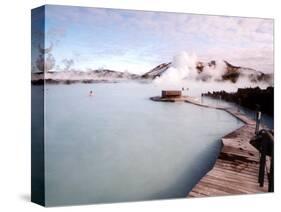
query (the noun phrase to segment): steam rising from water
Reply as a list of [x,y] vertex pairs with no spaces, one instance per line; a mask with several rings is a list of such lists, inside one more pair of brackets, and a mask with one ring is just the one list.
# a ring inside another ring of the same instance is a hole
[[221,60],[215,62],[215,64],[204,64],[204,71],[199,74],[197,67],[199,60],[195,54],[189,54],[184,51],[174,57],[170,68],[159,77],[154,80],[154,84],[158,87],[162,89],[177,89],[188,88],[189,92],[193,95],[198,95],[209,91],[213,91],[224,90],[230,92],[237,91],[238,88],[249,87],[254,87],[258,86],[262,88],[265,88],[269,86],[269,84],[265,82],[251,82],[248,78],[240,76],[239,77],[236,83],[231,83],[233,82],[223,80],[222,76],[226,73],[227,67],[225,63]]
[[65,66],[64,71],[66,71],[70,70],[70,69],[74,64],[74,60],[72,59],[66,59],[66,58],[62,60],[62,62]]
[[170,87],[171,86],[180,86],[186,84],[183,80],[189,76],[190,76],[194,75],[193,70],[195,68],[197,59],[196,55],[190,55],[185,52],[181,52],[179,55],[174,56],[171,67],[159,77],[157,77],[154,81],[156,84]]
[[38,49],[39,53],[38,57],[36,61],[36,67],[41,71],[46,72],[54,68],[55,64],[55,59],[51,52],[53,47],[53,46],[52,42],[49,48],[43,48],[39,45],[38,44]]

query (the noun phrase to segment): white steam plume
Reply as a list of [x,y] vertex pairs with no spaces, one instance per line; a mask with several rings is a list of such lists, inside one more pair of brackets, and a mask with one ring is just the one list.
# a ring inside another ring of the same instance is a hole
[[171,89],[175,87],[178,87],[185,86],[186,82],[183,80],[187,78],[187,77],[195,75],[194,70],[195,72],[194,68],[196,67],[197,58],[196,55],[190,55],[185,52],[181,52],[181,53],[175,56],[174,56],[171,67],[167,69],[167,71],[163,73],[160,77],[158,77],[154,80],[155,84],[167,87]]
[[198,69],[197,66],[199,62],[195,54],[189,54],[186,52],[182,52],[174,57],[170,68],[159,77],[154,80],[154,84],[158,87],[162,89],[176,89],[189,88],[189,94],[198,95],[205,92],[212,91],[224,90],[230,92],[235,91],[239,88],[248,87],[254,87],[258,86],[262,88],[265,88],[269,86],[269,84],[265,82],[252,82],[246,77],[239,76],[237,82],[234,83],[230,81],[223,80],[223,76],[227,71],[227,65],[222,60],[218,61],[214,61],[210,63],[202,64],[204,66],[204,70],[201,73]]

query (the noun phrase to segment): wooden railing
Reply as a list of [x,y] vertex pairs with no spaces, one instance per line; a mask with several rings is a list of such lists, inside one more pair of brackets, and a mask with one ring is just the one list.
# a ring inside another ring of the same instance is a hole
[[262,129],[262,130],[257,131],[255,136],[251,139],[250,143],[260,152],[259,169],[258,182],[261,188],[262,187],[264,186],[264,181],[265,171],[268,178],[268,189],[269,193],[274,191],[274,138],[273,136],[274,134],[273,130]]

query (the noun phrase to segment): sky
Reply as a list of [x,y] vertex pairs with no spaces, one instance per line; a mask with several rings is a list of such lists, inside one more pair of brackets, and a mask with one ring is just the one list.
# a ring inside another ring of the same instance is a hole
[[[207,62],[212,59],[219,60],[227,60],[235,65],[253,68],[266,73],[273,72],[273,53],[274,49],[273,42],[273,36],[274,24],[272,19],[249,18],[203,15],[163,12],[154,12],[130,10],[110,9],[48,5],[45,8],[45,48],[53,44],[52,54],[56,62],[54,67],[56,71],[72,69],[86,71],[90,69],[106,68],[118,71],[126,71],[139,74],[147,72],[159,64],[172,61],[173,57],[183,51],[197,55],[199,61]],[[33,47],[36,52],[36,39],[33,39]],[[33,30],[38,28],[35,23]]]

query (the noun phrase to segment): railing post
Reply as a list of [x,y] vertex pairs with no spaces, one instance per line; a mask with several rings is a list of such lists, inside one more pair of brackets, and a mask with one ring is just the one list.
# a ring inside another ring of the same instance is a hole
[[[250,142],[253,146],[259,150],[260,156],[259,164],[258,181],[260,187],[264,187],[264,181],[265,173],[268,179],[268,192],[273,192],[274,188],[274,142],[273,131],[263,129],[258,132],[258,133]],[[266,167],[267,156],[271,157],[270,158],[270,162],[269,173],[267,169],[266,171],[267,165]]]
[[263,138],[261,141],[260,153],[261,153],[260,159],[259,172],[259,176],[258,181],[260,185],[260,187],[263,187],[264,183],[265,166],[266,158],[266,153],[265,146],[266,146]]
[[241,99],[240,98],[238,99],[237,112],[240,112]]
[[270,164],[270,168],[269,179],[268,192],[274,192],[274,158],[272,154]]
[[257,135],[259,131],[260,124],[261,118],[261,112],[259,106],[257,105],[256,119],[256,123],[255,134]]
[[270,148],[269,146],[270,151],[269,151],[271,159],[270,162],[270,171],[268,175],[268,182],[269,180],[268,188],[268,192],[274,192],[274,141],[273,134],[272,134],[268,132],[267,133],[268,137],[268,141],[271,142]]

